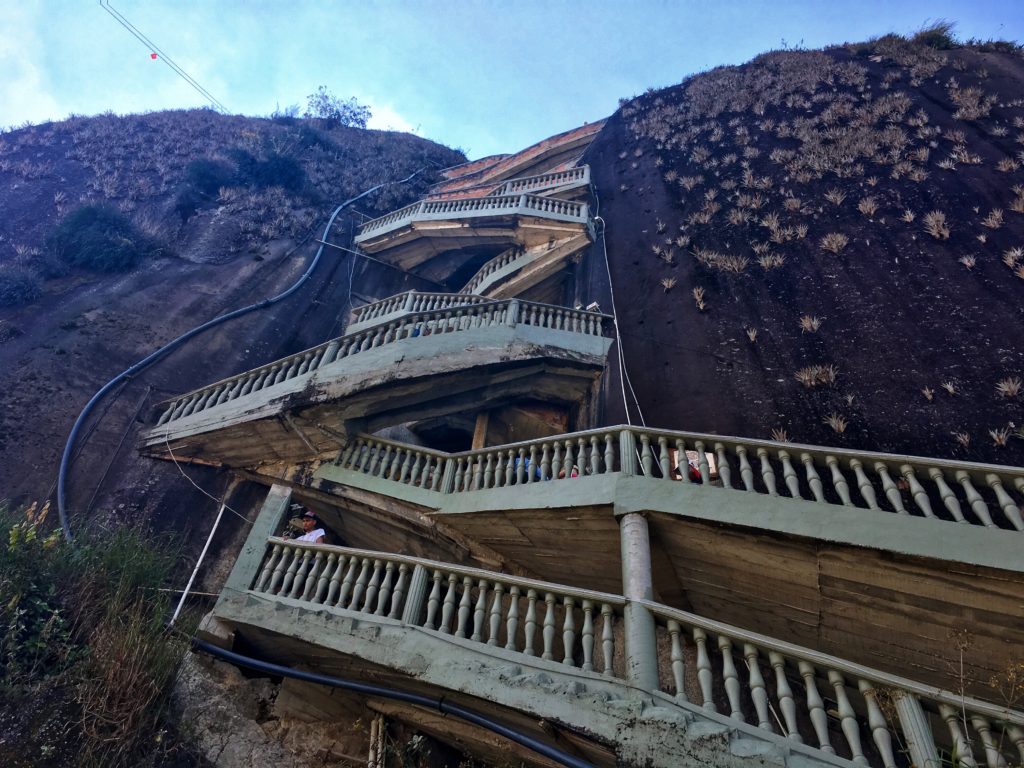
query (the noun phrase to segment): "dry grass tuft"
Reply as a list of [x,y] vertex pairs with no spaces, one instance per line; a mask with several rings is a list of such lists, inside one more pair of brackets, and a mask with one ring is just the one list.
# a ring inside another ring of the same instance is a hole
[[945,381],[940,384],[941,388],[945,390],[949,395],[954,396],[958,394],[956,387],[953,381]]
[[821,385],[826,385],[830,386],[835,384],[838,374],[838,367],[832,364],[826,365],[816,365],[808,366],[798,370],[793,376],[807,388],[811,388]]
[[705,289],[699,286],[692,289],[692,295],[695,301],[696,306],[699,311],[706,311],[707,306],[704,300],[705,294]]
[[845,417],[835,412],[832,412],[823,419],[823,423],[831,427],[836,433],[840,434],[844,433],[848,423]]
[[754,327],[746,327],[745,331],[748,338],[752,343],[756,342],[758,334],[758,329]]
[[1003,223],[1003,209],[996,208],[991,210],[989,214],[981,221],[982,225],[992,229],[997,229],[1001,227]]
[[921,391],[924,396],[929,402],[933,401],[935,392],[931,387],[925,386]]
[[923,217],[923,222],[925,231],[934,238],[944,240],[949,238],[950,232],[949,224],[947,224],[945,214],[939,211],[931,211]]
[[1011,434],[1011,430],[1007,427],[989,430],[988,434],[992,437],[994,447],[1005,447]]
[[780,254],[769,253],[757,257],[758,264],[766,271],[781,267],[785,261],[785,257]]
[[1008,377],[997,382],[996,387],[997,394],[1003,397],[1010,398],[1018,397],[1022,390],[1022,381],[1020,377]]
[[997,162],[996,169],[1002,172],[1016,172],[1021,167],[1019,162],[1011,158],[1004,158]]
[[877,212],[878,208],[877,199],[873,196],[867,196],[862,198],[858,204],[858,210],[865,215],[872,216]]
[[909,209],[905,209],[903,213],[900,218],[907,223],[911,223],[916,219],[916,215],[913,211]]
[[976,257],[972,255],[968,255],[960,257],[957,261],[962,264],[969,270],[973,269],[976,264]]
[[1002,258],[1005,265],[1011,269],[1015,269],[1018,263],[1024,256],[1024,247],[1013,247],[1005,251]]
[[674,277],[667,277],[663,278],[659,281],[661,285],[666,293],[672,289],[677,283],[677,279]]
[[846,199],[846,194],[837,188],[833,188],[824,194],[826,200],[838,206]]
[[971,439],[969,434],[965,432],[961,431],[951,433],[955,440],[960,446],[964,448],[968,448],[970,444]]
[[817,332],[821,326],[822,320],[815,316],[805,315],[800,318],[799,323],[802,332]]
[[848,237],[840,233],[830,233],[821,238],[819,245],[822,249],[838,255],[849,243]]
[[790,442],[787,430],[780,428],[773,428],[771,434],[771,439],[777,442],[781,442],[786,443]]

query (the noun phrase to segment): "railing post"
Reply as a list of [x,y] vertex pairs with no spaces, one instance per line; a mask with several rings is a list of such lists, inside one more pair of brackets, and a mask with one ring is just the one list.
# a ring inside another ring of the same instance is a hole
[[620,472],[625,475],[636,475],[638,470],[637,461],[636,438],[634,433],[629,429],[624,429],[619,432],[620,462]]
[[221,593],[222,600],[236,593],[243,592],[250,588],[259,571],[261,563],[267,550],[267,539],[274,534],[278,526],[288,510],[291,498],[291,488],[274,483],[270,489],[259,513],[252,525],[248,535]]
[[445,459],[444,467],[440,486],[438,490],[442,493],[453,493],[455,482],[456,460],[450,457]]
[[518,323],[520,304],[518,300],[513,299],[508,302],[506,310],[506,326],[513,327]]
[[629,513],[620,518],[620,536],[623,591],[626,601],[624,613],[625,666],[626,679],[647,691],[658,690],[657,653],[654,617],[645,607],[634,603],[635,599],[652,600],[653,593],[649,531],[646,518],[641,513]]
[[894,696],[897,715],[912,764],[918,768],[938,768],[941,764],[935,745],[934,737],[918,698],[909,692],[896,691]]
[[412,311],[413,304],[415,299],[415,291],[409,291],[406,296],[405,300],[403,304],[403,312],[408,313]]
[[405,600],[401,621],[405,624],[418,625],[423,602],[427,592],[427,586],[430,581],[428,571],[423,565],[417,564],[414,568],[406,591]]

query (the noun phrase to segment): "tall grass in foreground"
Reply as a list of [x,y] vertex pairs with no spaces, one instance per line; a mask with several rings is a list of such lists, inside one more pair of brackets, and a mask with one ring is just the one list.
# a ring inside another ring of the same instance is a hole
[[164,630],[169,594],[158,590],[166,584],[177,558],[177,548],[143,536],[139,529],[82,531],[73,547],[46,526],[47,506],[16,512],[0,501],[0,628],[0,730],[12,732],[0,734],[0,763],[11,765],[133,766],[166,764],[173,749],[162,731],[164,707],[186,644]]

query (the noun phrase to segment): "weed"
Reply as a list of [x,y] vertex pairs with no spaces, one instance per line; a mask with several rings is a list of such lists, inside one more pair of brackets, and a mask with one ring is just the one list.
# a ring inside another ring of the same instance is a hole
[[777,442],[787,443],[790,442],[787,430],[780,428],[773,428],[771,434],[771,439]]
[[964,448],[968,448],[971,440],[970,436],[968,433],[961,431],[951,433],[956,441],[960,446]]
[[945,214],[939,211],[931,211],[923,217],[923,222],[925,231],[934,238],[944,240],[949,238],[950,233],[950,229],[946,221]]
[[1002,258],[1005,265],[1011,269],[1014,269],[1019,261],[1024,257],[1024,247],[1013,247],[1005,251]]
[[1,264],[0,269],[0,307],[21,305],[31,302],[38,298],[42,292],[42,281],[39,275],[33,270],[18,264]]
[[940,384],[941,388],[945,390],[949,395],[954,396],[958,394],[954,381],[945,381]]
[[802,332],[817,332],[821,326],[822,320],[815,316],[805,315],[800,318],[799,323]]
[[766,271],[781,267],[785,261],[784,255],[769,253],[757,257],[758,264]]
[[699,286],[692,289],[692,295],[695,301],[695,303],[699,311],[704,311],[708,308],[704,301],[705,289]]
[[1019,162],[1011,158],[1004,158],[997,162],[996,169],[1002,172],[1015,172],[1020,169],[1021,166]]
[[846,199],[846,194],[837,188],[833,188],[826,192],[824,196],[826,200],[838,206]]
[[813,388],[820,385],[834,385],[838,374],[838,368],[834,365],[831,364],[827,365],[816,365],[808,366],[798,370],[793,376],[807,388]]
[[157,253],[160,249],[154,242],[140,233],[124,215],[109,207],[87,205],[77,209],[64,218],[47,239],[47,246],[49,251],[70,264],[104,272],[114,272],[123,271],[133,266],[143,257]]
[[931,387],[925,386],[921,391],[924,396],[929,402],[933,401],[935,392]]
[[848,237],[840,233],[830,233],[821,238],[819,245],[822,249],[838,255],[847,245],[849,241]]
[[997,229],[1001,227],[1003,223],[1003,209],[995,208],[990,211],[986,218],[981,221],[982,225],[991,229]]
[[988,435],[992,438],[994,447],[1005,447],[1011,434],[1011,430],[1007,427],[988,430]]
[[907,223],[911,223],[915,220],[916,216],[914,212],[909,209],[905,209],[903,213],[900,218]]
[[663,278],[659,281],[661,285],[666,293],[672,289],[677,283],[677,279],[673,277],[667,277]]
[[848,423],[845,417],[836,412],[832,412],[823,419],[823,423],[831,427],[836,433],[840,434],[844,433]]
[[957,261],[962,264],[969,270],[973,269],[976,264],[976,257],[972,255],[968,255],[960,257]]
[[997,382],[996,387],[997,394],[1003,397],[1010,398],[1016,397],[1022,392],[1022,381],[1020,377],[1008,377]]
[[862,198],[858,204],[858,210],[866,216],[872,216],[877,212],[878,208],[877,199],[873,196],[867,196]]
[[758,334],[758,329],[754,327],[746,327],[745,331],[748,338],[752,343],[756,342]]

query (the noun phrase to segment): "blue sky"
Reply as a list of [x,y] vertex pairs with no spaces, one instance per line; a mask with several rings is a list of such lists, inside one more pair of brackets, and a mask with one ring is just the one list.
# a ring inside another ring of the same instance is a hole
[[[409,130],[467,151],[470,157],[519,149],[549,135],[611,114],[620,98],[681,81],[685,76],[722,64],[736,64],[784,44],[814,47],[862,39],[892,31],[910,33],[928,19],[956,20],[960,36],[1024,40],[1024,3],[1020,0],[869,0],[801,1],[595,0],[447,0],[349,0],[111,0],[113,6],[233,112],[259,116],[304,100],[322,83],[339,96],[352,96],[374,107],[373,127]],[[203,105],[202,98],[92,0],[7,0],[0,8],[0,123],[7,126],[112,110],[121,113]]]

